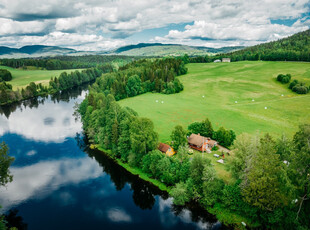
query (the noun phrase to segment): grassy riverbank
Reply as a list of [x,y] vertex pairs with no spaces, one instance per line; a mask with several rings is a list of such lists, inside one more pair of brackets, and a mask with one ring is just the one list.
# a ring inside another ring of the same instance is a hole
[[232,129],[238,134],[245,132],[252,134],[259,132],[265,133],[268,132],[274,135],[279,136],[283,133],[290,135],[297,131],[299,124],[310,122],[310,108],[308,105],[310,98],[310,94],[304,95],[299,95],[288,89],[288,85],[284,85],[276,81],[276,76],[281,73],[285,74],[290,73],[293,79],[297,79],[310,85],[310,67],[309,63],[297,62],[283,62],[243,61],[244,62],[222,63],[188,64],[188,74],[178,77],[184,86],[184,90],[180,93],[167,95],[154,93],[149,93],[126,99],[119,101],[120,106],[127,106],[137,111],[140,116],[150,118],[154,123],[155,129],[159,134],[160,140],[164,142],[169,140],[172,129],[177,125],[181,124],[185,128],[191,123],[195,121],[200,121],[208,117],[215,126],[215,128],[222,126],[229,129]]
[[93,146],[93,148],[95,148],[101,151],[101,152],[115,161],[121,166],[129,172],[134,175],[137,175],[142,179],[151,183],[160,189],[160,190],[165,191],[169,193],[171,189],[171,188],[167,186],[163,183],[155,179],[151,178],[148,174],[144,173],[141,169],[134,167],[132,167],[128,164],[121,161],[120,159],[112,157],[111,150],[106,150],[97,146]]

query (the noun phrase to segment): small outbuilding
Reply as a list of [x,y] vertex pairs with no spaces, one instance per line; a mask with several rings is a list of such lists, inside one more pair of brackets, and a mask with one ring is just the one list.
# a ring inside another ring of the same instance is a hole
[[222,62],[231,62],[231,59],[229,58],[222,58]]
[[218,63],[222,61],[220,59],[216,59],[215,61],[214,59],[214,63]]
[[175,153],[174,149],[169,145],[162,143],[160,143],[158,147],[158,148],[161,152],[166,154],[168,156],[173,156]]

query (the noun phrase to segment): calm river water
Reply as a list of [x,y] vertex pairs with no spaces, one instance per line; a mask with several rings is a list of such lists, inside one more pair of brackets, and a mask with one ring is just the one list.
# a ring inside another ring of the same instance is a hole
[[170,197],[151,185],[130,174],[100,153],[87,149],[83,139],[81,123],[72,116],[75,102],[81,102],[86,94],[85,89],[79,88],[53,98],[41,98],[8,107],[0,107],[0,142],[4,141],[9,145],[10,155],[16,158],[10,170],[14,177],[13,182],[4,187],[0,188],[0,197],[1,213],[5,213],[10,223],[22,229],[38,230],[83,229],[218,229],[223,228],[215,217],[194,205],[190,207],[178,207],[173,205]]

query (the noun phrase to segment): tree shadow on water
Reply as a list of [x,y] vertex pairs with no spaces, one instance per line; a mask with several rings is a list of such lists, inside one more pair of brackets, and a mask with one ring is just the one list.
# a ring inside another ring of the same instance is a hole
[[28,224],[24,222],[23,217],[18,215],[18,210],[16,209],[12,209],[8,211],[8,213],[3,215],[4,219],[5,222],[8,229],[15,227],[16,228],[19,230],[27,230],[28,228]]

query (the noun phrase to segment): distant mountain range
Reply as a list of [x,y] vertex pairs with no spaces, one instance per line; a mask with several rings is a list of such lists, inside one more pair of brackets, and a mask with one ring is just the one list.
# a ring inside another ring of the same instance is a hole
[[172,55],[174,56],[187,54],[191,56],[192,55],[202,55],[209,54],[226,53],[235,51],[244,48],[243,46],[227,47],[218,48],[214,48],[198,46],[191,46],[175,44],[150,43],[140,43],[136,45],[130,45],[121,47],[115,50],[111,51],[111,53],[124,55],[135,56],[163,56]]
[[3,46],[0,46],[0,53],[1,57],[35,57],[46,56],[67,55],[77,53],[77,51],[73,49],[65,48],[54,46],[34,45],[28,45],[30,46],[26,46],[19,48],[11,48]]
[[73,49],[54,46],[34,45],[25,46],[20,48],[11,48],[3,46],[0,46],[0,58],[17,58],[38,57],[76,55],[103,54],[115,55],[142,56],[163,56],[172,55],[174,56],[187,54],[190,55],[199,55],[223,53],[231,52],[245,48],[241,46],[235,47],[224,47],[216,49],[217,48],[189,46],[174,44],[148,43],[140,43],[136,45],[130,45],[121,47],[114,50],[108,51],[89,51],[91,52],[78,51]]

